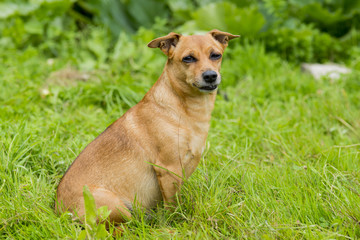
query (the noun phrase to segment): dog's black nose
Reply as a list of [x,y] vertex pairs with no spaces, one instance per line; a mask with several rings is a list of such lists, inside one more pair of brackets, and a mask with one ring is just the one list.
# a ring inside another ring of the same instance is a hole
[[205,71],[202,75],[203,78],[206,83],[212,83],[216,81],[217,77],[218,76],[216,72],[214,71],[208,70],[210,71]]

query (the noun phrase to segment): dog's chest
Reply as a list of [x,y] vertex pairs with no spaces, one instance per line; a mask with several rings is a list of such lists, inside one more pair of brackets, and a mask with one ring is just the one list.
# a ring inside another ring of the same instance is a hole
[[181,156],[181,160],[183,168],[185,169],[186,177],[189,177],[195,170],[200,161],[202,152],[204,151],[207,134],[207,129],[201,129],[201,131],[197,128],[191,128],[184,132],[183,139],[183,144]]

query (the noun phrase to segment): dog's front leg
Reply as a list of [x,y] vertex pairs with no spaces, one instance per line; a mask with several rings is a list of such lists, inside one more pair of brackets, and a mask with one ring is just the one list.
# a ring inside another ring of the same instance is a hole
[[179,191],[181,186],[183,182],[183,172],[181,166],[170,166],[156,165],[155,164],[154,169],[156,173],[160,188],[165,204],[174,203],[175,201],[174,197],[177,192]]

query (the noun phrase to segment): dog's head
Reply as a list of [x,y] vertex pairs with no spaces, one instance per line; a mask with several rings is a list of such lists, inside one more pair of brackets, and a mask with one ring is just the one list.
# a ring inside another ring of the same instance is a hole
[[168,57],[168,69],[175,77],[176,81],[183,81],[191,91],[203,92],[208,93],[216,90],[221,81],[220,70],[223,52],[231,39],[239,37],[238,35],[233,35],[229,33],[216,30],[213,30],[204,35],[183,36],[176,33],[171,33],[166,36],[155,39],[148,44],[149,47],[154,48],[160,48]]

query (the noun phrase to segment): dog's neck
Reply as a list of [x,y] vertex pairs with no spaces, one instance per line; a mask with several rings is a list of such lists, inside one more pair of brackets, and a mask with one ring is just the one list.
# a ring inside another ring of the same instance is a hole
[[193,87],[188,85],[185,81],[181,79],[177,79],[166,66],[163,73],[158,80],[154,85],[147,95],[151,96],[153,101],[157,104],[168,109],[170,111],[179,116],[187,116],[197,121],[204,122],[210,122],[211,113],[213,109],[216,96],[216,91],[209,93],[205,93],[197,92],[197,89],[189,89]]

